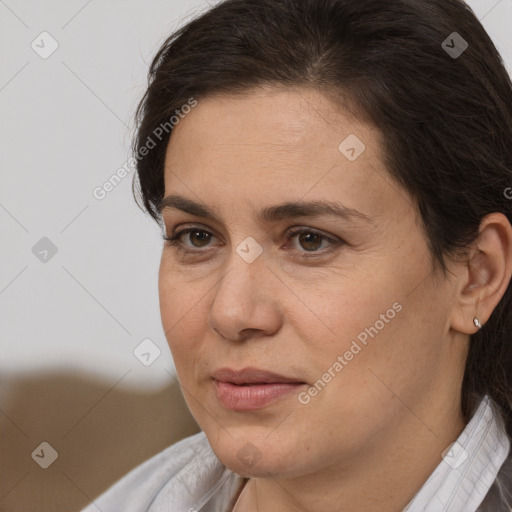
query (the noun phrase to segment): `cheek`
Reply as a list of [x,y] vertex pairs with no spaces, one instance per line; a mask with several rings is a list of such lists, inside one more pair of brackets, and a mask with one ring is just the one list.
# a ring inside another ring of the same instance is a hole
[[[413,294],[400,283],[378,290],[351,288],[352,300],[348,300],[344,293],[335,299],[345,305],[345,309],[339,313],[336,332],[340,336],[331,344],[323,344],[326,353],[318,355],[315,361],[319,391],[311,400],[311,409],[322,415],[324,411],[331,411],[331,423],[342,429],[349,429],[355,438],[370,430],[377,428],[405,410],[403,404],[418,404],[422,397],[434,384],[436,377],[436,368],[440,368],[442,353],[440,329],[435,325],[443,325],[443,309],[439,306],[432,306],[426,311],[425,304],[435,304],[436,291],[428,284],[421,286]],[[336,318],[336,308],[332,308],[332,318]]]
[[293,287],[299,297],[304,297],[304,305],[298,301],[292,302],[290,308],[286,313],[289,322],[300,329],[302,340],[318,340],[308,348],[317,351],[325,365],[327,355],[332,359],[333,355],[340,355],[349,350],[353,341],[358,341],[362,348],[372,339],[388,331],[390,326],[399,321],[403,308],[399,283],[389,281],[389,269],[380,268],[371,273],[355,272],[338,276],[333,272],[331,278],[307,289],[307,283],[294,282]]
[[164,249],[161,259],[158,277],[158,289],[161,315],[166,331],[174,327],[173,331],[179,331],[182,324],[188,320],[189,315],[194,315],[194,309],[198,304],[204,294],[203,287],[200,282],[191,280],[184,270],[178,265],[172,264],[172,257],[165,253],[167,249]]
[[158,283],[161,320],[163,329],[174,359],[179,362],[188,355],[189,357],[193,355],[192,348],[200,343],[203,335],[204,327],[202,321],[204,317],[204,302],[207,298],[200,284],[191,284],[176,274],[164,273],[161,269]]
[[[435,342],[440,333],[433,332],[432,315],[442,315],[440,308],[430,311],[425,311],[425,303],[435,303],[436,291],[429,286],[428,280],[411,293],[415,285],[422,282],[429,268],[420,263],[416,269],[411,265],[405,268],[393,258],[371,265],[371,271],[353,273],[349,278],[345,275],[326,283],[321,290],[316,289],[313,296],[310,291],[308,305],[315,314],[300,315],[299,309],[303,312],[305,308],[289,309],[288,314],[293,324],[301,329],[300,338],[311,341],[306,348],[314,379],[329,380],[328,386],[338,392],[345,390],[360,396],[363,389],[369,390],[376,400],[393,393],[385,385],[396,391],[407,388],[409,382],[419,382],[428,376],[428,361],[434,362],[436,358]],[[438,318],[438,326],[444,322]]]

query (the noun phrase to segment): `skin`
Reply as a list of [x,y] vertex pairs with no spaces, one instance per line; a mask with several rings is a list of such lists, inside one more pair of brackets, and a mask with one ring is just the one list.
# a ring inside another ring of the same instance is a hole
[[[503,214],[491,214],[482,221],[480,238],[465,261],[450,262],[447,277],[434,272],[424,233],[411,197],[392,180],[382,164],[380,133],[374,128],[350,117],[314,89],[279,89],[267,87],[237,95],[207,97],[173,129],[165,161],[165,195],[178,194],[218,210],[219,221],[198,217],[173,208],[163,209],[162,217],[168,237],[179,227],[196,227],[212,235],[186,233],[180,240],[196,254],[181,254],[174,245],[163,246],[158,284],[162,320],[186,402],[222,464],[249,479],[236,503],[235,512],[335,511],[354,512],[373,510],[396,512],[404,508],[442,459],[442,452],[465,428],[459,401],[469,335],[475,332],[474,315],[484,324],[508,287],[512,270],[512,229]],[[364,329],[373,325],[397,302],[403,307],[307,404],[302,404],[296,391],[254,412],[236,412],[221,407],[213,387],[212,372],[220,367],[243,368],[250,365],[299,379],[306,391],[346,352]],[[328,216],[294,218],[264,223],[256,215],[261,208],[289,201],[335,200],[366,214],[372,222]],[[367,148],[354,162],[347,159],[337,147],[349,134],[356,134]],[[247,263],[235,250],[250,235],[264,251],[253,263]],[[288,240],[285,233],[293,226],[305,227],[340,242],[330,254],[328,239],[296,235]],[[237,454],[248,442],[255,446],[261,458],[250,468]]]

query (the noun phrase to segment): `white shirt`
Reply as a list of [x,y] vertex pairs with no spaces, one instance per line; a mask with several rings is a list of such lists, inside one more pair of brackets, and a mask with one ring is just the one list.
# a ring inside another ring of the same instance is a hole
[[[244,479],[222,465],[213,452],[204,433],[200,432],[176,443],[132,470],[81,512],[232,512],[234,498]],[[489,397],[485,396],[458,439],[445,454],[442,460],[403,512],[512,512],[512,458],[509,454],[510,444],[501,416],[495,412]]]

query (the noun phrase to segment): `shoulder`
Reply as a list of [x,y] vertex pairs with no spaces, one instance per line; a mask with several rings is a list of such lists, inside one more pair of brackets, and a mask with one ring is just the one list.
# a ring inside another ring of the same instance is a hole
[[184,439],[167,448],[135,468],[119,480],[111,487],[87,506],[82,512],[97,512],[98,508],[104,512],[117,512],[121,510],[125,512],[139,512],[159,509],[152,506],[164,494],[166,502],[173,501],[174,495],[181,500],[184,496],[184,490],[190,492],[189,498],[198,497],[205,489],[204,484],[214,486],[223,475],[228,476],[229,471],[221,464],[212,451],[204,431]]

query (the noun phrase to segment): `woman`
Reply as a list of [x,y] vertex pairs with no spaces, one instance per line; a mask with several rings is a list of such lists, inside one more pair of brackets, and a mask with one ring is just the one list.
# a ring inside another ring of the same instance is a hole
[[152,63],[147,91],[139,107],[135,154],[143,206],[163,229],[165,241],[160,265],[159,286],[162,322],[187,404],[203,432],[175,444],[131,472],[85,510],[119,511],[282,512],[506,511],[512,509],[510,438],[512,431],[512,199],[512,84],[497,50],[469,7],[459,0],[224,0],[167,39]]

